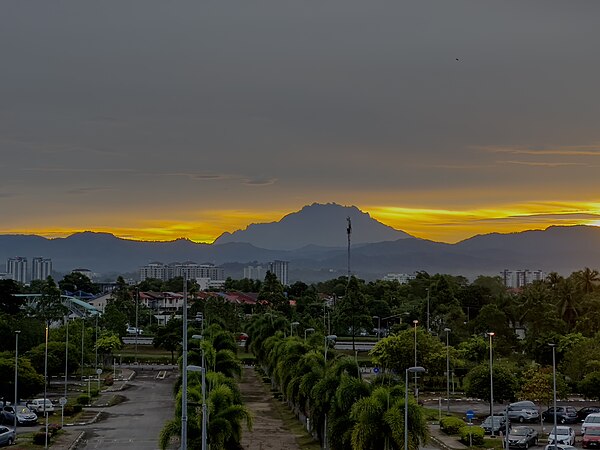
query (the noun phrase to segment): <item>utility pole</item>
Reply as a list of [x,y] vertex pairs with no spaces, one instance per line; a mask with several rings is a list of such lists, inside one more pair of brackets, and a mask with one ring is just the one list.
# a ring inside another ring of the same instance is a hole
[[[347,218],[347,256],[347,279],[346,298],[349,294],[349,287],[351,275],[350,262],[351,240],[351,235],[352,231],[351,220],[349,216]],[[354,295],[352,298],[351,327],[352,327],[352,349],[356,356],[355,341],[356,328],[355,321],[355,312]]]

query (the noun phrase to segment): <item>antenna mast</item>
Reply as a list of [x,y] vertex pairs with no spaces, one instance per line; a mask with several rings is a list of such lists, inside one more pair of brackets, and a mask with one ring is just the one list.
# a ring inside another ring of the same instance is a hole
[[348,283],[350,280],[351,273],[350,264],[350,256],[351,236],[352,230],[351,221],[350,217],[347,217],[347,238],[348,242],[347,257],[347,273]]

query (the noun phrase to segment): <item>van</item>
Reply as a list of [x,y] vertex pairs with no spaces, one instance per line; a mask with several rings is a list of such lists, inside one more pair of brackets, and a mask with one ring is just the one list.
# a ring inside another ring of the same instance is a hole
[[532,401],[520,401],[513,403],[509,404],[507,408],[507,414],[510,421],[517,421],[521,423],[527,422],[531,422],[539,420],[539,411],[536,406]]
[[588,427],[600,427],[600,413],[590,413],[584,420],[581,426],[581,430],[582,434],[585,434],[587,426]]
[[45,412],[49,414],[53,414],[55,410],[51,400],[39,398],[26,403],[26,405],[29,409],[38,414],[43,414],[45,410]]

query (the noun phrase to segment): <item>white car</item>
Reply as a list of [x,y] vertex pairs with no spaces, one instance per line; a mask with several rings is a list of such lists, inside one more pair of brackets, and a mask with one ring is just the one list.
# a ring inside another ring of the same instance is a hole
[[572,447],[575,443],[575,432],[573,428],[564,426],[558,426],[549,433],[548,438],[548,443],[551,445],[555,443],[555,441],[559,444],[572,445]]
[[45,399],[39,398],[26,403],[26,406],[32,411],[38,414],[42,414],[45,412],[49,414],[54,413],[55,409],[50,399]]
[[134,335],[139,335],[143,334],[143,330],[135,327],[128,327],[127,330],[127,334]]
[[570,445],[560,444],[550,444],[546,445],[545,450],[579,450],[575,447]]
[[599,427],[600,425],[600,413],[594,413],[587,415],[583,422],[581,426],[581,433],[584,434],[587,427],[593,426],[594,427]]

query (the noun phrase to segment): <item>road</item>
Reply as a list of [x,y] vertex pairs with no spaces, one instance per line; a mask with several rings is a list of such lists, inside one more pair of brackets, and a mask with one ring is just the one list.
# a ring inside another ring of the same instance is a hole
[[152,371],[140,371],[136,377],[129,383],[130,387],[120,393],[128,399],[124,402],[104,409],[104,418],[98,422],[81,428],[86,434],[78,449],[112,449],[145,450],[158,448],[158,436],[165,422],[174,416],[174,402],[172,393],[175,376],[171,373],[166,379],[157,379],[158,370]]

